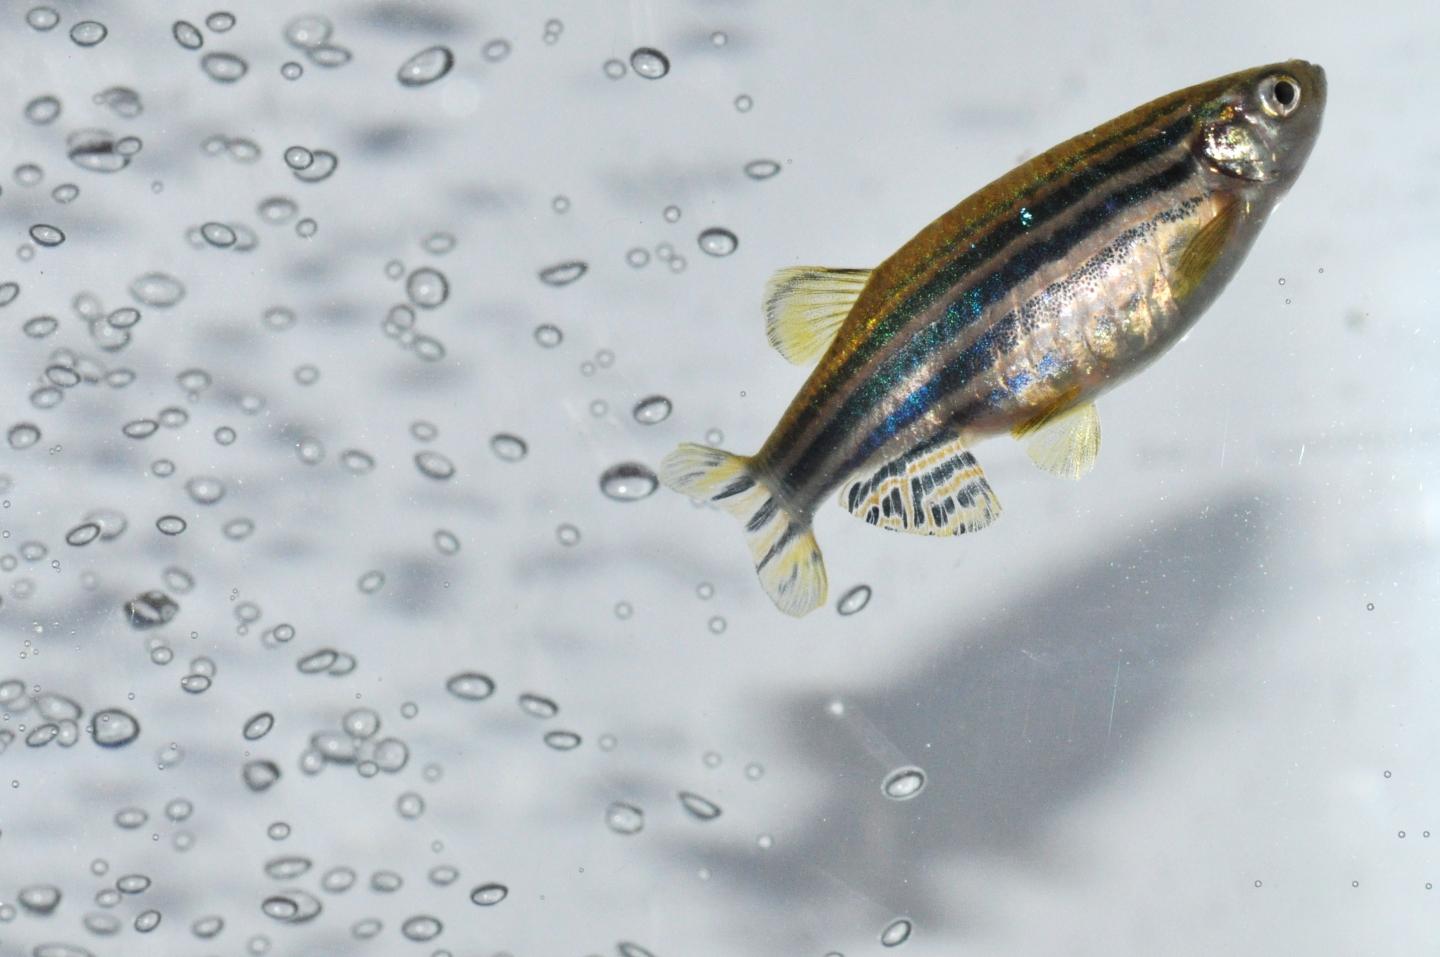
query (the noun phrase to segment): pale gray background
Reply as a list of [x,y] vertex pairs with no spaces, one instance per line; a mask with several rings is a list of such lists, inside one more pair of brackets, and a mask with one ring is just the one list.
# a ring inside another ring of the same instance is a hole
[[[36,34],[17,3],[0,8],[0,277],[24,288],[0,316],[0,426],[34,420],[45,438],[21,453],[0,442],[2,553],[35,539],[51,554],[0,576],[0,676],[135,713],[144,731],[128,749],[10,747],[0,758],[0,902],[32,882],[62,887],[58,912],[0,923],[0,955],[63,939],[99,954],[240,953],[261,933],[275,954],[581,955],[633,941],[657,955],[880,954],[879,932],[897,916],[915,921],[903,954],[1421,954],[1440,936],[1437,720],[1437,272],[1440,205],[1433,5],[1230,1],[1195,4],[636,2],[622,3],[319,3],[354,62],[283,81],[285,2],[242,4],[236,29],[205,44],[249,58],[252,72],[233,87],[213,83],[169,34],[175,16],[201,23],[213,6],[59,2],[61,28]],[[873,265],[935,215],[1023,158],[1173,88],[1293,55],[1328,69],[1329,111],[1310,165],[1222,299],[1172,355],[1101,403],[1106,443],[1095,472],[1076,485],[1040,473],[1007,441],[978,448],[1007,514],[984,535],[944,541],[881,534],[830,508],[816,522],[832,581],[832,605],[797,623],[777,615],[754,581],[734,522],[662,492],[634,505],[604,499],[596,477],[617,460],[656,462],[673,445],[719,427],[735,451],[756,449],[804,377],[765,346],[758,297],[769,271],[788,264]],[[307,778],[296,766],[307,739],[361,703],[412,748],[405,772],[366,780],[344,766]],[[182,277],[189,294],[174,310],[147,309],[129,349],[98,354],[69,302],[82,289],[118,308],[132,279],[154,269]],[[445,270],[453,293],[420,327],[448,345],[446,362],[425,365],[378,330],[403,288],[382,273],[388,259]],[[163,634],[177,660],[156,666],[120,606],[175,562],[199,581]],[[47,412],[26,399],[59,345],[137,371],[128,390],[82,385]],[[315,922],[288,927],[261,914],[265,859],[308,854],[317,867],[294,883],[324,900]],[[64,135],[91,125],[143,138],[130,169],[103,177],[66,160]],[[279,762],[285,777],[263,796],[242,787],[243,719],[265,707],[279,722],[250,752]],[[99,939],[81,927],[97,889],[138,870],[155,885],[118,906],[122,934]],[[253,254],[191,249],[183,231],[211,219],[250,223],[262,240]],[[436,41],[453,46],[457,67],[433,87],[401,89],[394,73],[406,56]],[[412,465],[411,421],[431,420],[458,475],[435,483]],[[119,540],[71,549],[62,535],[99,506],[123,510],[131,525]],[[322,185],[296,183],[280,157],[294,143],[336,151],[340,170]],[[320,224],[312,240],[258,221],[257,201],[289,194]],[[602,62],[659,46],[674,65],[664,80],[606,79]],[[299,675],[295,658],[327,644],[359,659],[350,678]],[[490,673],[500,691],[479,705],[447,696],[443,680],[463,668]],[[905,763],[925,767],[930,785],[909,803],[881,796],[884,774]],[[136,443],[119,426],[177,403],[191,423]],[[200,152],[211,133],[251,137],[265,152],[253,167]],[[142,93],[144,116],[120,120],[89,97],[116,82]],[[69,241],[22,263],[13,253],[36,221],[61,226]],[[689,267],[626,266],[626,249],[671,242]],[[645,831],[622,838],[603,823],[615,799],[643,807]],[[568,289],[542,286],[537,269],[577,257],[592,270]],[[642,428],[628,408],[654,391],[675,401],[669,422]],[[192,697],[178,683],[197,653],[219,666],[213,689]],[[738,253],[714,260],[694,241],[711,224],[739,235]],[[202,508],[182,491],[194,474],[225,479],[226,499]],[[675,791],[697,790],[725,810],[709,824],[685,816]],[[433,944],[405,941],[399,924],[421,912],[446,922]],[[497,430],[529,440],[525,462],[500,463],[486,445]],[[45,92],[65,102],[55,125],[26,123],[23,103]],[[837,617],[833,600],[860,581],[876,594],[859,616]],[[349,894],[322,894],[319,873],[341,863],[361,872]],[[85,51],[65,36],[85,16],[107,23],[108,40]],[[523,690],[553,696],[561,713],[542,723],[515,706]],[[468,889],[491,879],[511,887],[499,907],[473,907]],[[192,403],[173,376],[198,365],[216,382]],[[552,752],[539,739],[555,726],[585,735],[579,751]],[[369,450],[379,468],[356,478],[337,459],[350,446]],[[282,303],[301,316],[290,332],[265,330],[260,313]],[[62,319],[55,337],[34,342],[19,327],[41,312]],[[440,228],[459,237],[449,256],[427,256],[417,240]],[[289,648],[262,648],[258,632],[284,621],[299,631]],[[322,439],[327,459],[309,468],[292,447],[302,433]],[[757,184],[740,173],[756,157],[783,161],[780,176]],[[196,941],[188,927],[205,913],[226,917],[220,938]],[[407,822],[394,809],[406,789],[425,795],[426,814]],[[113,812],[134,803],[151,815],[138,831],[117,829]],[[220,525],[241,515],[258,523],[247,542],[226,540]],[[445,558],[430,543],[436,527],[454,529],[464,549]],[[371,915],[386,925],[375,941],[353,941],[348,926]],[[160,536],[153,520],[173,511],[191,522],[178,539]],[[45,167],[45,183],[23,188],[9,172],[24,161]],[[247,599],[265,615],[241,637],[232,608]],[[515,47],[504,63],[484,63],[481,45],[501,36]],[[383,867],[406,878],[391,896],[365,885]],[[145,906],[166,916],[148,938],[129,928]],[[541,321],[566,332],[554,351],[531,338]],[[441,861],[462,871],[449,889],[425,880]],[[182,825],[162,813],[176,795],[197,807]],[[62,180],[83,189],[70,207],[48,198]],[[355,584],[372,567],[388,577],[375,596]],[[599,349],[614,350],[614,367],[581,374]],[[162,454],[179,465],[169,480],[146,473]],[[556,544],[561,522],[582,530],[578,547]],[[311,388],[291,376],[305,362],[322,371]],[[541,41],[548,17],[565,23],[558,43]]]

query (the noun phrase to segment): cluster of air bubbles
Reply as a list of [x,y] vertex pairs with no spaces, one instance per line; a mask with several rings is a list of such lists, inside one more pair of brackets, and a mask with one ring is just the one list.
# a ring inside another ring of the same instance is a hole
[[558,42],[563,32],[564,28],[562,21],[553,18],[546,21],[543,31],[542,38],[547,45],[553,45]]
[[200,152],[207,157],[226,156],[236,162],[248,165],[258,162],[263,152],[260,146],[252,140],[242,136],[232,137],[221,134],[213,134],[203,139],[199,145]]
[[[353,55],[349,49],[333,42],[334,26],[328,18],[315,14],[306,14],[294,18],[285,24],[282,34],[288,44],[309,59],[312,64],[324,68],[334,68],[343,66],[351,61]],[[282,75],[289,79],[298,79],[303,73],[303,66],[290,60],[281,69]]]
[[338,155],[326,149],[312,149],[299,145],[293,145],[285,149],[283,156],[284,162],[296,179],[306,183],[317,183],[328,179],[338,168]]

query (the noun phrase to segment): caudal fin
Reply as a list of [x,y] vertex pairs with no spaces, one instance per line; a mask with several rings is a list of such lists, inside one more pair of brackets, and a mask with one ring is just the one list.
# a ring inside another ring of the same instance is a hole
[[660,476],[666,486],[699,502],[714,503],[742,521],[748,544],[762,586],[780,611],[799,618],[825,603],[828,585],[822,557],[807,519],[789,513],[760,477],[751,470],[749,459],[717,449],[689,443],[680,446],[662,461]]

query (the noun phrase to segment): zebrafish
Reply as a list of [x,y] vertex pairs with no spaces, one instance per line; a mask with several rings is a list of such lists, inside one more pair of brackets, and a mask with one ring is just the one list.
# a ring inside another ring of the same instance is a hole
[[879,528],[924,535],[956,535],[984,529],[1000,515],[1000,504],[970,448],[980,438],[1007,433],[1022,441],[1038,467],[1074,479],[1092,469],[1101,441],[1095,398],[1155,360],[1186,332],[1235,274],[1273,208],[1296,180],[1318,135],[1326,98],[1325,72],[1314,64],[1293,60],[1227,75],[1156,99],[1026,162],[957,204],[874,269],[803,267],[782,269],[768,282],[764,299],[767,338],[786,360],[818,364],[759,452],[750,457],[685,443],[662,461],[661,478],[669,488],[725,509],[741,521],[761,584],[781,611],[800,617],[825,602],[828,577],[811,527],[815,509],[836,488],[843,509]]

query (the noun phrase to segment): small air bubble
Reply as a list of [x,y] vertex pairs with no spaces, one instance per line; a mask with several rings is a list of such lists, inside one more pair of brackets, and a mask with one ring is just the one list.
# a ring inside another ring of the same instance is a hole
[[454,56],[450,49],[442,45],[437,45],[425,49],[415,54],[404,62],[398,69],[397,78],[402,86],[417,87],[427,85],[440,79],[450,72],[454,64]]
[[608,828],[618,834],[629,836],[639,833],[644,828],[644,813],[639,807],[623,802],[614,802],[607,807],[605,815],[605,822]]
[[880,941],[884,947],[896,947],[906,942],[912,934],[913,926],[909,920],[904,918],[897,918],[885,927],[880,934]]
[[630,65],[637,75],[647,79],[654,80],[659,79],[667,75],[670,69],[670,62],[667,56],[659,50],[649,47],[640,47],[633,51],[630,57]]
[[634,502],[648,497],[658,489],[658,479],[650,469],[640,463],[628,462],[618,464],[607,469],[600,477],[599,483],[602,492],[610,499],[621,502]]
[[561,287],[566,286],[580,279],[588,270],[588,264],[582,261],[565,261],[540,270],[538,275],[542,282],[553,287]]
[[108,35],[108,30],[103,23],[92,20],[86,20],[76,23],[70,30],[70,37],[75,44],[82,47],[93,47],[105,40]]
[[914,798],[922,792],[926,784],[926,775],[922,769],[912,766],[899,768],[889,773],[882,783],[882,793],[893,800],[902,801]]
[[735,234],[726,229],[719,227],[712,227],[701,232],[697,238],[697,242],[701,250],[708,255],[715,257],[723,257],[728,256],[735,252],[738,247],[738,240]]
[[220,52],[215,52],[204,55],[201,60],[201,68],[211,79],[217,82],[227,84],[237,82],[248,72],[248,65],[246,61],[235,54]]
[[842,616],[854,615],[864,609],[869,603],[872,593],[870,586],[863,584],[852,587],[843,594],[837,603],[836,610]]

